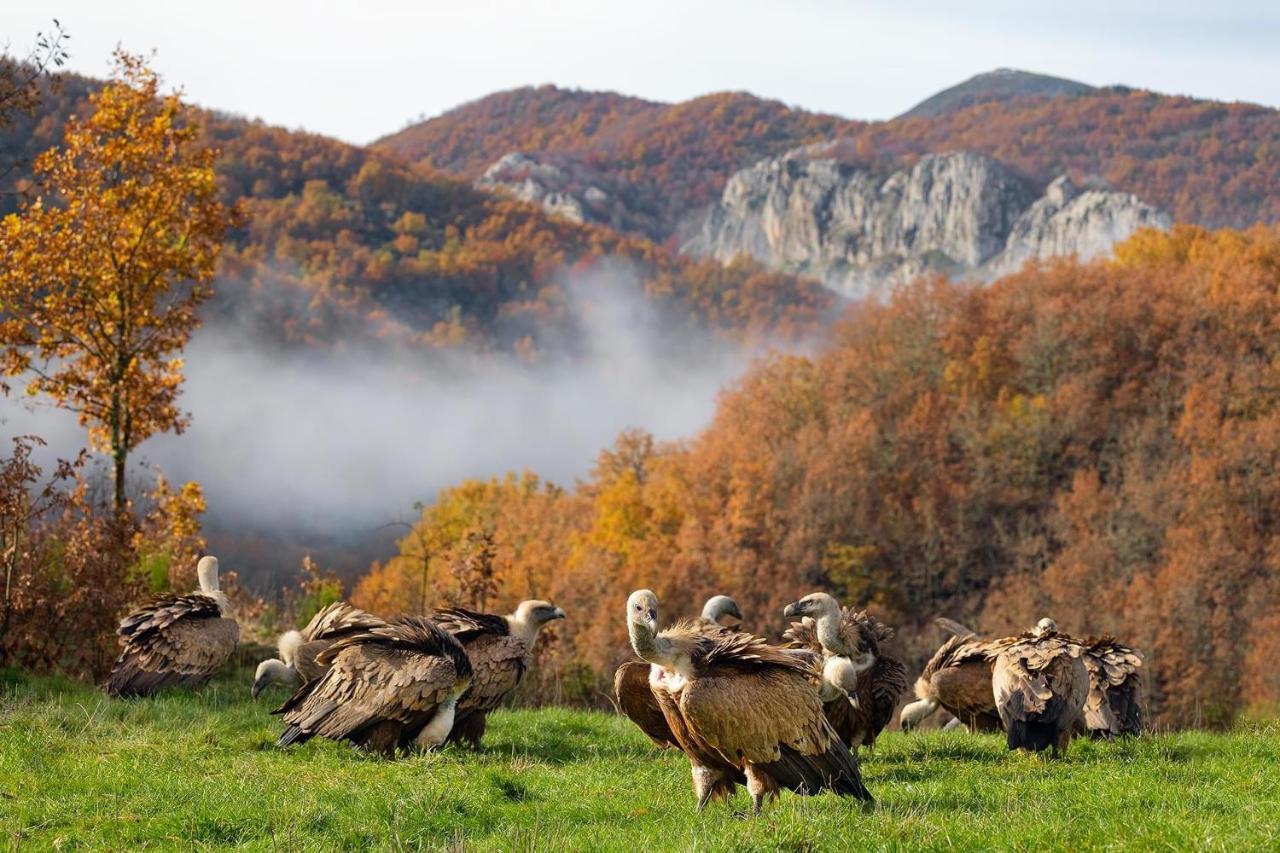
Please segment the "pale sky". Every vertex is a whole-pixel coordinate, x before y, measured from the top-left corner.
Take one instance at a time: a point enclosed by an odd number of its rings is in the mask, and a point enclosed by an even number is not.
[[[0,0],[0,40],[20,52],[56,15],[71,34],[72,70],[101,77],[117,42],[133,52],[157,50],[155,66],[195,103],[293,128],[303,128],[362,143],[496,90],[547,83],[675,101],[715,91],[744,90],[814,110],[867,119],[891,117],[938,90],[994,67],[1022,68],[1101,85],[1119,83],[1165,92],[1280,106],[1280,3],[1242,0],[1135,2],[1121,0],[858,2],[830,0],[649,0],[627,3],[598,0],[365,0],[361,3],[225,0],[209,3],[132,0]]]

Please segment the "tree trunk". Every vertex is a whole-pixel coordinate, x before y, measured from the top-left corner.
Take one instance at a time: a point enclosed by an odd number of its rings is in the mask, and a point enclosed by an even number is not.
[[[113,453],[114,465],[114,509],[117,516],[123,515],[127,509],[126,484],[127,451],[122,448],[116,448]]]

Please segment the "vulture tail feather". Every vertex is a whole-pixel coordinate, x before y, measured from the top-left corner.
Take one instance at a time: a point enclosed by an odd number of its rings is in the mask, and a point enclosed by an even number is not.
[[[1008,748],[1012,750],[1021,748],[1037,752],[1045,751],[1056,744],[1058,737],[1058,727],[1054,724],[1019,720],[1011,722],[1008,729],[1007,738]]]

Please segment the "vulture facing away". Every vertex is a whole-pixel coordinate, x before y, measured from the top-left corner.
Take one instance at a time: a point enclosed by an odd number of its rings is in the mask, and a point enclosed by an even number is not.
[[[1140,653],[1108,636],[1082,642],[1083,660],[1089,675],[1089,690],[1084,709],[1084,726],[1092,737],[1110,739],[1119,735],[1139,735],[1143,729],[1143,695],[1140,671],[1143,661]]]
[[[197,568],[200,591],[186,595],[161,595],[127,615],[120,624],[118,634],[122,639],[123,649],[103,687],[109,695],[121,698],[150,695],[172,687],[200,688],[229,660],[238,642],[239,632],[226,595],[220,590],[217,558],[207,555],[199,561]]]
[[[462,644],[472,665],[473,677],[470,687],[459,700],[456,718],[448,740],[478,747],[485,731],[487,715],[519,684],[530,663],[530,655],[538,633],[549,622],[565,618],[564,610],[546,601],[531,600],[522,602],[512,614],[505,616],[480,613],[459,608],[438,610],[433,618]]]
[[[279,637],[277,645],[280,657],[262,661],[257,668],[251,694],[255,698],[272,682],[293,686],[300,680],[304,683],[320,678],[328,668],[317,663],[317,656],[340,638],[384,625],[384,620],[344,602],[334,602],[315,614],[301,631],[296,630],[288,631]]]
[[[973,633],[951,636],[929,660],[914,687],[917,700],[903,707],[899,719],[904,730],[909,730],[942,707],[972,731],[998,732],[1004,728],[997,711],[992,691],[992,670],[995,658],[1013,639],[1009,638],[992,641],[982,641]]]
[[[983,682],[981,661],[987,661],[989,669],[1002,649],[1017,640],[1012,638],[983,641],[971,629],[950,619],[938,618],[935,623],[954,636],[935,653],[916,685],[917,701],[904,708],[901,717],[904,729],[910,728],[942,706],[973,730],[1002,731],[992,695]],[[1078,732],[1108,738],[1123,734],[1141,734],[1143,722],[1143,698],[1140,672],[1142,658],[1140,653],[1110,637],[1081,641],[1069,640],[1081,647],[1090,685],[1084,713]]]
[[[794,648],[812,651],[823,661],[822,698],[827,719],[846,745],[853,749],[862,746],[872,747],[877,736],[890,721],[900,696],[907,688],[906,668],[900,661],[886,653],[881,645],[893,637],[894,630],[865,612],[840,607],[834,598],[824,593],[813,593],[786,607],[783,615],[803,617],[801,622],[793,622],[784,635]]]
[[[1065,754],[1074,731],[1081,718],[1089,688],[1089,679],[1079,644],[1058,633],[1052,619],[1042,619],[1034,631],[1019,638],[1002,650],[996,658],[992,674],[992,690],[997,710],[1006,730],[1008,749],[1023,749],[1038,752],[1051,747],[1054,755]]]
[[[784,788],[806,795],[829,791],[870,801],[871,796],[862,781],[857,759],[841,741],[825,718],[815,681],[817,674],[808,663],[747,634],[725,631],[713,636],[688,622],[657,632],[657,597],[649,590],[639,590],[628,597],[627,624],[632,648],[640,658],[651,664],[650,685],[675,740],[690,761],[699,811],[712,799],[728,799],[738,784],[746,784],[757,815],[766,797],[775,797]]]
[[[471,683],[472,669],[465,651],[454,637],[424,617],[406,617],[338,639],[316,657],[319,664],[329,668],[320,678],[306,683],[274,713],[282,715],[286,726],[277,743],[282,748],[317,736],[348,741],[361,748],[391,757],[399,750],[415,746],[429,750],[443,743],[453,726],[458,699]]]
[[[644,661],[631,661],[622,664],[615,673],[614,690],[619,710],[628,717],[660,748],[680,748],[673,735],[650,687],[650,672],[652,665]],[[716,595],[706,600],[700,616],[692,623],[705,634],[716,635],[723,631],[736,629],[743,617],[735,601],[727,595]]]

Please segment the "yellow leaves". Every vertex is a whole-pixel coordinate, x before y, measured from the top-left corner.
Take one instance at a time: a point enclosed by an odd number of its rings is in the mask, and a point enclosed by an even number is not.
[[[208,288],[226,229],[238,221],[238,212],[218,202],[210,152],[193,149],[198,127],[176,125],[185,109],[174,95],[157,99],[159,81],[141,59],[118,52],[116,79],[93,96],[94,112],[87,120],[71,119],[62,146],[38,157],[35,169],[47,194],[5,218],[0,234],[0,306],[0,334],[3,374],[18,375],[36,363],[43,374],[27,388],[50,396],[57,405],[77,411],[96,445],[120,458],[152,434],[182,427],[185,422],[175,405],[183,362],[170,356],[185,344],[196,324],[195,308],[209,296]]]

